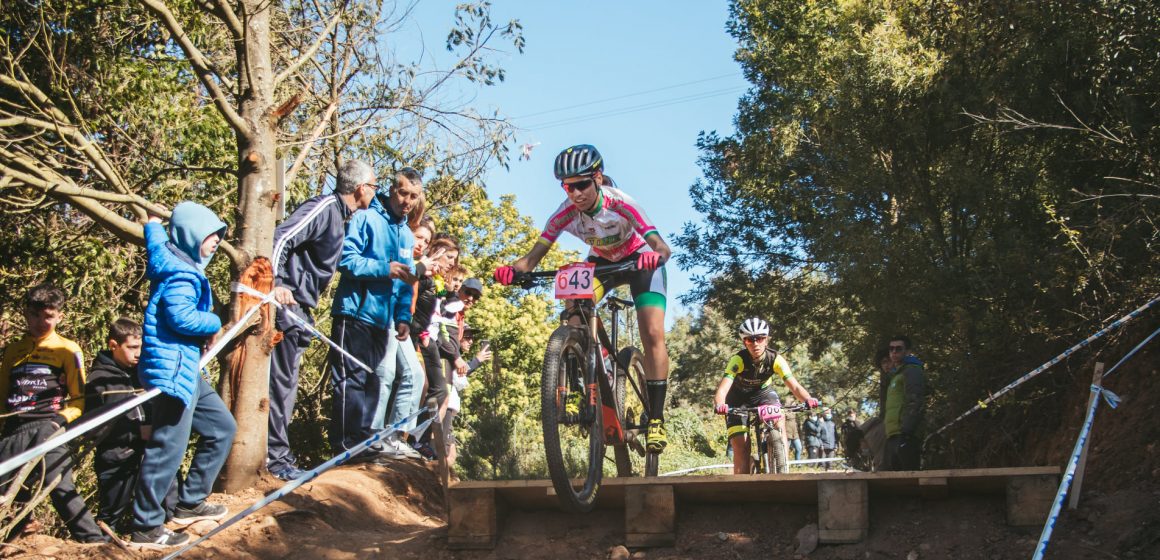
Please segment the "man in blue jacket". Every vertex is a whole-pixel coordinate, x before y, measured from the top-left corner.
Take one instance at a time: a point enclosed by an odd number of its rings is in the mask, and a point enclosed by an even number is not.
[[[381,363],[387,351],[391,324],[399,340],[409,339],[410,304],[412,295],[412,249],[414,241],[407,223],[407,216],[418,204],[421,193],[421,182],[404,179],[394,181],[387,198],[380,193],[372,200],[368,209],[355,214],[348,223],[339,265],[342,275],[334,297],[332,340],[364,364],[374,367]],[[351,448],[372,436],[371,426],[380,390],[378,376],[359,367],[332,348],[328,356],[334,393],[329,438],[333,450],[338,451]],[[364,455],[368,459],[377,458],[380,448]]]
[[[276,228],[272,263],[277,277],[274,290],[276,300],[285,307],[277,311],[276,326],[283,334],[283,340],[275,346],[271,354],[267,468],[272,475],[282,480],[292,480],[304,474],[296,465],[296,459],[290,449],[288,432],[294,409],[299,378],[299,366],[302,355],[314,337],[312,333],[288,317],[287,312],[292,312],[313,324],[313,310],[335,273],[341,253],[347,221],[355,211],[368,208],[375,196],[375,175],[371,166],[361,160],[348,160],[339,167],[334,192],[317,196],[306,201]]]
[[[163,502],[181,466],[192,431],[199,433],[199,441],[184,482],[180,487],[173,521],[184,526],[203,519],[220,519],[226,515],[227,508],[205,502],[226,459],[236,432],[236,422],[220,397],[199,372],[202,346],[221,329],[221,321],[213,311],[213,296],[204,271],[225,234],[226,226],[212,211],[202,205],[186,201],[174,207],[168,232],[157,218],[151,218],[144,229],[148,259],[147,276],[150,281],[150,296],[144,318],[144,342],[137,372],[144,389],[161,389],[161,394],[153,400],[153,433],[146,445],[132,511],[130,544],[140,548],[164,548],[183,545],[190,537],[164,528],[166,513]]]

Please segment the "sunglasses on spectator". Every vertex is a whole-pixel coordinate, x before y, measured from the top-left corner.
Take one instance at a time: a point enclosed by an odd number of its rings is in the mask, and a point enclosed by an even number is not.
[[[481,298],[481,293],[474,290],[464,290],[463,295],[465,297],[471,298],[473,300],[477,300]]]
[[[889,346],[889,351],[893,353],[898,352],[899,353],[904,352],[905,348],[904,346]]]
[[[364,185],[376,191],[379,190],[380,187],[381,186],[375,183],[364,183]]]
[[[584,191],[591,187],[594,183],[594,179],[586,179],[586,180],[569,183],[562,183],[562,186],[569,192],[575,192]]]
[[[745,341],[755,343],[764,341],[769,337],[760,335],[758,336],[748,336],[744,338]]]

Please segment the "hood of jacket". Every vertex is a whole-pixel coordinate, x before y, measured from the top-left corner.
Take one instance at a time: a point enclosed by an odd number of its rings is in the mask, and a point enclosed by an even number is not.
[[[214,255],[202,257],[200,249],[203,242],[206,238],[215,233],[224,238],[227,226],[212,210],[200,204],[188,200],[177,205],[174,209],[170,220],[169,237],[174,246],[192,261],[199,270],[204,270]]]
[[[123,375],[127,377],[136,378],[136,367],[126,369],[116,362],[109,350],[101,350],[95,355],[94,365],[90,372],[90,378],[93,372],[99,369],[105,371],[115,374]]]

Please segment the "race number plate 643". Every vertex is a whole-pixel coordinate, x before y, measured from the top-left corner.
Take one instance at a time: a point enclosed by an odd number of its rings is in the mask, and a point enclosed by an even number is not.
[[[567,265],[558,269],[555,278],[555,299],[594,299],[595,279],[594,273],[595,263],[582,262]]]

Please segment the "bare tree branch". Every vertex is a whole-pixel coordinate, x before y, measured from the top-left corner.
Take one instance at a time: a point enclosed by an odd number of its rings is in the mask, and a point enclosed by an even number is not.
[[[284,184],[288,185],[292,183],[305,160],[311,151],[313,146],[321,135],[329,123],[331,115],[334,113],[338,106],[337,100],[329,105],[319,122],[311,134],[309,141],[304,144],[290,169],[286,174]]]
[[[346,7],[344,3],[331,18],[326,27],[306,51],[301,54],[297,59],[275,77],[274,82],[275,87],[297,71],[303,65],[314,57],[341,20],[342,16],[346,14]]]
[[[214,69],[204,55],[193,43],[184,28],[165,4],[158,0],[140,0],[143,4],[159,18],[164,26],[170,31],[187,57],[190,64],[201,83],[205,86],[219,111],[230,125],[243,136],[253,135],[251,129],[237,111],[218,83],[220,81],[228,87],[232,86]]]
[[[215,12],[222,20],[230,31],[235,41],[242,41],[244,38],[244,29],[242,24],[237,15],[229,4],[228,0],[215,0],[218,11]]]

